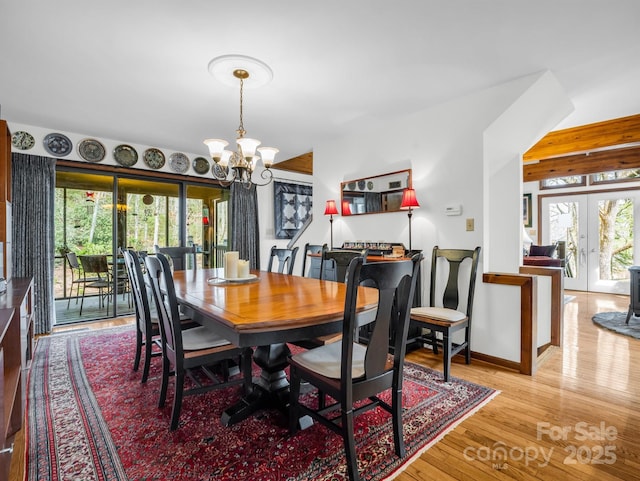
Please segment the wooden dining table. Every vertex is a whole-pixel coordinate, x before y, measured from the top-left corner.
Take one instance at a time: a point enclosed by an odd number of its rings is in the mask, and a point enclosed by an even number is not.
[[[275,407],[287,410],[289,385],[285,370],[290,349],[286,343],[305,340],[341,332],[347,284],[330,281],[262,271],[251,271],[255,278],[244,281],[224,281],[222,269],[196,269],[198,270],[175,271],[173,275],[178,302],[187,309],[196,321],[213,329],[238,347],[255,347],[253,360],[261,369],[260,376],[253,379],[253,389],[241,401],[225,410],[221,418],[224,425],[231,425],[249,416],[258,409]],[[364,323],[370,321],[377,305],[378,296],[376,288],[359,287],[357,310]]]

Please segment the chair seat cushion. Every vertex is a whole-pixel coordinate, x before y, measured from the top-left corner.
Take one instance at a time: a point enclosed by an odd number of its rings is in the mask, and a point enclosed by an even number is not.
[[[441,321],[455,322],[460,321],[466,318],[466,316],[463,312],[443,307],[416,307],[411,309],[411,313],[412,319],[415,315],[418,319],[422,317],[434,319]]]
[[[292,361],[307,369],[329,378],[336,379],[340,379],[342,340],[308,350],[292,356]],[[353,349],[352,379],[361,378],[365,374],[364,365],[364,360],[366,352],[366,346],[354,342]]]
[[[229,341],[223,338],[216,333],[203,326],[188,329],[182,332],[183,342],[183,349],[186,351],[200,350],[230,344]]]

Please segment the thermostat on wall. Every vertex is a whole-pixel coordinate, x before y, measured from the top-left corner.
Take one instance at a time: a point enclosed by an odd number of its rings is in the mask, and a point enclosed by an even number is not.
[[[461,204],[453,204],[445,206],[445,214],[449,216],[454,216],[461,215],[462,213],[462,208]]]

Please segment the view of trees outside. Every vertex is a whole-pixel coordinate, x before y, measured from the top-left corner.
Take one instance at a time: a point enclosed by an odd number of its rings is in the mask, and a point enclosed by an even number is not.
[[[633,201],[629,199],[616,199],[612,200],[599,200],[598,205],[599,235],[598,243],[600,252],[599,263],[599,275],[601,280],[614,280],[625,279],[629,277],[628,269],[633,263]],[[569,278],[577,276],[579,254],[578,249],[578,204],[574,202],[560,202],[549,205],[551,242],[562,240],[566,241],[566,273]]]

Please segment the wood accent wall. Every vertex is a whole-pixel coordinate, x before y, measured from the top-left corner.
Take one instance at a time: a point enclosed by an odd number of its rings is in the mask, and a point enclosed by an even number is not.
[[[274,169],[297,172],[303,174],[313,175],[313,152],[307,152],[309,153],[302,154],[296,157],[276,163],[271,167]]]
[[[640,114],[631,116],[550,132],[523,155],[524,166],[523,171],[523,181],[537,181],[549,178],[574,175],[583,175],[613,170],[640,168]]]

